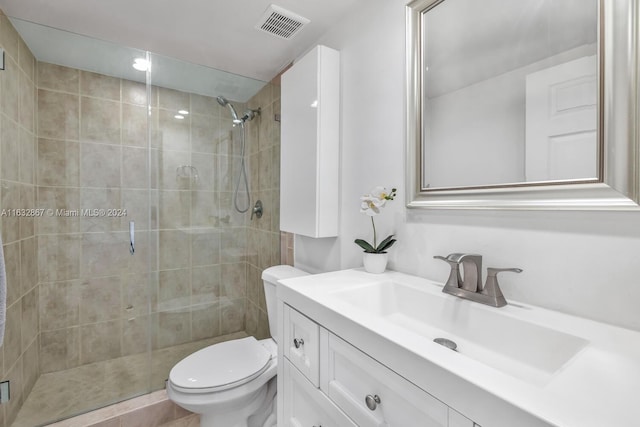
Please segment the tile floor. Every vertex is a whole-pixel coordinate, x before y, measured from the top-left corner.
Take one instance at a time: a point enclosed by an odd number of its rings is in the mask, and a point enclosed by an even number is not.
[[[23,405],[12,427],[36,427],[119,402],[156,390],[163,389],[165,381],[172,366],[186,356],[203,347],[220,342],[247,336],[244,332],[236,333],[153,351],[151,358],[145,353],[90,364],[58,372],[41,375]]]
[[[165,390],[161,390],[131,399],[49,425],[49,427],[200,427],[199,415],[190,413],[171,402],[168,398]]]

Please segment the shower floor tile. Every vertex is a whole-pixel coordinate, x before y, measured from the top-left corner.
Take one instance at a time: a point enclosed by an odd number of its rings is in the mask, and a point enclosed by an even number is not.
[[[153,351],[150,362],[147,353],[128,356],[81,366],[63,371],[44,374],[39,377],[17,416],[11,427],[32,427],[41,426],[137,396],[152,391],[164,388],[165,381],[172,366],[183,358],[197,350],[219,342],[246,337],[245,332],[231,334]]]

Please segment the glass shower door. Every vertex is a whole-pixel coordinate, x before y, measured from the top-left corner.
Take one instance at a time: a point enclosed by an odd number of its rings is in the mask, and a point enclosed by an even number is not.
[[[34,204],[43,214],[35,219],[33,224],[35,243],[33,264],[24,263],[26,275],[32,264],[36,282],[33,289],[36,314],[35,344],[13,338],[22,328],[19,316],[8,318],[9,337],[2,349],[6,368],[2,376],[12,382],[11,401],[4,406],[5,425],[33,427],[78,414],[150,391],[150,282],[155,279],[149,272],[150,244],[148,104],[146,74],[131,67],[136,57],[146,57],[146,52],[127,48],[14,19],[17,37],[24,40],[22,56],[34,52],[32,87],[24,86],[33,92],[34,142],[34,178],[32,183]],[[7,64],[18,82],[30,76],[12,59]],[[42,49],[44,42],[73,47],[68,49]],[[130,223],[134,225],[135,253],[130,252]],[[94,58],[95,62],[79,64],[76,60],[85,56]],[[19,85],[15,93],[24,97],[23,86]],[[2,138],[2,151],[9,141]]]
[[[227,96],[239,111],[245,111],[251,98],[265,86],[262,82],[11,18],[22,52],[7,49],[0,114],[2,164],[0,170],[0,209],[36,207],[45,214],[32,220],[2,217],[2,235],[11,278],[1,380],[12,381],[12,400],[0,408],[6,426],[27,427],[43,425],[162,388],[172,366],[181,358],[207,345],[257,332],[266,333],[266,324],[256,255],[249,256],[249,213],[238,213],[233,205],[242,162],[241,135],[227,108],[215,101],[218,95]],[[258,119],[247,129],[255,135],[253,152],[247,147],[244,156],[275,158],[275,143],[258,143]],[[268,247],[280,234],[264,223],[252,225],[256,241]],[[6,108],[15,104],[30,107],[20,113]],[[0,16],[4,28],[13,32],[6,17]],[[0,33],[0,45],[5,45],[6,30]],[[23,60],[33,53],[32,62]]]
[[[151,310],[152,324],[152,389],[162,388],[172,366],[186,356],[213,343],[245,336],[247,226],[250,214],[237,212],[233,206],[233,192],[238,176],[241,152],[239,136],[226,107],[219,104],[216,97],[231,88],[244,97],[256,92],[264,83],[152,53],[151,93],[152,209],[154,219],[152,236],[157,239],[157,258],[152,266],[157,278]],[[241,101],[237,108],[244,108]]]

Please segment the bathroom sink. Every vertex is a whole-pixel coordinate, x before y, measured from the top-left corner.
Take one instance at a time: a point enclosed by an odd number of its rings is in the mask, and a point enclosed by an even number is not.
[[[640,382],[640,333],[537,306],[511,301],[500,309],[441,292],[444,284],[393,270],[374,275],[359,269],[350,269],[279,281],[277,293],[280,301],[320,325],[320,352],[325,351],[325,366],[335,362],[340,352],[331,352],[331,337],[335,335],[456,410],[483,425],[501,426],[575,426],[588,427],[636,425],[640,415],[636,391]]]
[[[510,306],[500,309],[462,300],[442,293],[438,287],[411,284],[388,280],[387,281],[371,282],[334,290],[327,297],[334,298],[341,304],[346,304],[350,310],[357,310],[360,315],[381,322],[382,327],[397,328],[416,334],[416,339],[433,340],[437,338],[444,338],[454,342],[458,353],[518,378],[537,385],[544,385],[564,366],[588,344],[588,340],[520,319],[517,312],[532,310],[528,307]]]

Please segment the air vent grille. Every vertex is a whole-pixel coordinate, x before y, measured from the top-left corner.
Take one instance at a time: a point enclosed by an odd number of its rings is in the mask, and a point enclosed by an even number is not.
[[[265,12],[259,22],[255,27],[257,29],[268,33],[282,39],[290,39],[296,35],[301,30],[303,26],[310,22],[309,20],[303,17],[285,9],[275,5],[270,5]]]

